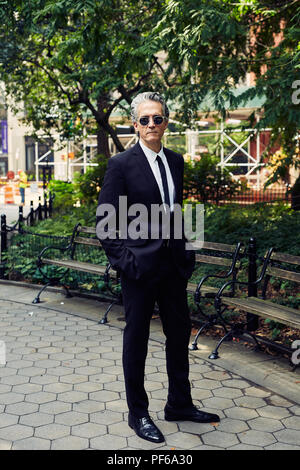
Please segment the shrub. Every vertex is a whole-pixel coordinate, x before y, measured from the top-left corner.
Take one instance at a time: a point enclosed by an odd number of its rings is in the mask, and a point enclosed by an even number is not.
[[[189,160],[185,161],[184,181],[184,189],[186,197],[192,197],[204,203],[210,201],[214,201],[218,204],[222,200],[232,197],[242,186],[242,183],[234,181],[231,177],[228,169],[221,170],[221,168],[217,166],[218,159],[207,154],[203,154],[199,160]]]
[[[104,177],[108,161],[106,156],[98,154],[92,161],[93,163],[97,163],[97,166],[93,166],[88,168],[85,174],[81,174],[77,171],[74,175],[74,188],[77,196],[81,203],[89,204],[97,202],[98,194],[103,184]]]

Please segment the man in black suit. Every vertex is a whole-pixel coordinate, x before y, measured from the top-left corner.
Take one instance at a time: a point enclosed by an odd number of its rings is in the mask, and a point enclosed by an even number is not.
[[[128,423],[141,438],[158,443],[164,441],[164,437],[148,414],[148,398],[144,386],[144,374],[149,335],[150,322],[156,301],[158,306],[166,341],[166,356],[168,379],[168,397],[165,409],[165,419],[169,421],[190,420],[196,422],[219,422],[219,416],[198,410],[192,403],[189,376],[188,346],[191,328],[186,293],[187,281],[193,271],[195,260],[194,251],[186,249],[186,240],[183,233],[179,238],[176,234],[182,225],[177,216],[181,214],[184,161],[182,156],[161,146],[161,140],[168,125],[169,112],[162,96],[157,93],[147,92],[136,96],[131,105],[132,120],[135,128],[139,135],[139,142],[131,148],[111,158],[108,163],[103,185],[100,192],[97,213],[97,234],[113,267],[119,271],[120,275],[126,322],[123,341],[123,364],[127,401],[129,410]],[[139,217],[144,208],[148,217]],[[153,214],[159,208],[160,218]]]

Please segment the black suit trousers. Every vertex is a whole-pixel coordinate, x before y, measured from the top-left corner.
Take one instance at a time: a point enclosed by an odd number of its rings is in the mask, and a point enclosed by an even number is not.
[[[161,248],[160,259],[160,266],[151,278],[135,280],[127,278],[126,273],[121,273],[121,282],[126,324],[123,340],[123,365],[127,400],[129,411],[138,418],[147,416],[149,403],[144,384],[145,364],[148,348],[148,343],[150,327],[150,321],[153,314],[155,302],[157,302],[164,332],[166,339],[166,361],[168,377],[168,403],[177,408],[185,408],[192,405],[189,378],[189,360],[188,346],[190,338],[191,326],[187,302],[187,296],[186,292],[187,280],[180,276],[172,260],[171,254],[168,248]]]

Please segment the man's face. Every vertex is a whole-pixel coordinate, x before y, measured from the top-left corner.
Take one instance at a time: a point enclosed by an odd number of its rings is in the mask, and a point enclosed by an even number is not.
[[[168,121],[164,120],[161,124],[155,124],[153,120],[154,116],[159,116],[164,117],[162,104],[155,101],[149,100],[142,103],[138,106],[138,122],[134,123],[135,130],[139,132],[140,138],[143,144],[157,152],[160,150],[161,144],[161,140],[165,130],[168,125]],[[149,117],[149,122],[146,126],[141,125],[139,121],[143,117]]]

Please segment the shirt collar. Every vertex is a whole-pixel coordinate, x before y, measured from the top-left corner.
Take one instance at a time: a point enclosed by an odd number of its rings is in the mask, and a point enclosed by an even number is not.
[[[163,145],[161,148],[159,152],[157,153],[152,150],[146,146],[139,140],[139,143],[141,147],[147,158],[151,160],[151,161],[155,161],[155,160],[158,154],[160,157],[164,157]]]

